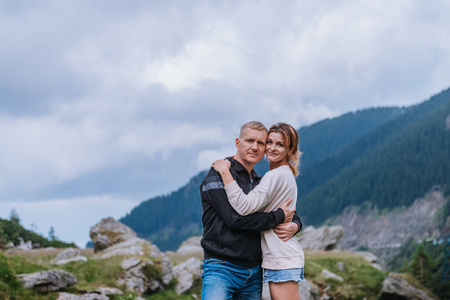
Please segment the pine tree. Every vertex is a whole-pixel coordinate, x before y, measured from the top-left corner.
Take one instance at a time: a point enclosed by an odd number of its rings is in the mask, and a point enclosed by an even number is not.
[[[56,240],[55,231],[52,225],[49,230],[49,240],[54,241]]]
[[[423,244],[420,244],[417,248],[416,253],[411,264],[411,271],[414,277],[421,283],[425,286],[430,287],[431,283],[432,271],[433,263],[426,251]]]

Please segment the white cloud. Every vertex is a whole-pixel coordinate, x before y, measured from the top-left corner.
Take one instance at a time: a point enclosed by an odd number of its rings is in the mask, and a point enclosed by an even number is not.
[[[196,159],[195,160],[195,166],[200,170],[206,170],[210,168],[212,163],[216,160],[235,155],[236,153],[236,148],[234,147],[227,147],[222,149],[208,150],[204,150],[199,153],[198,154]],[[233,143],[229,143],[233,145],[235,144]]]

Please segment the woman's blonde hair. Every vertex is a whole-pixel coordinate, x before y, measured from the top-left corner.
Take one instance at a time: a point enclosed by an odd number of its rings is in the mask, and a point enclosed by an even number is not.
[[[289,153],[287,157],[288,165],[296,178],[299,173],[298,169],[300,165],[300,158],[302,153],[298,150],[299,140],[299,136],[297,131],[289,124],[280,122],[271,126],[268,133],[270,136],[270,133],[274,132],[282,134],[286,144],[291,151]]]

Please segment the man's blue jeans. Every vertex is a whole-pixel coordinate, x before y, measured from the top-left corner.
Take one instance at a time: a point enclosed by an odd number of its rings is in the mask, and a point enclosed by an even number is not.
[[[235,300],[239,299],[254,300],[260,300],[262,296],[262,271],[260,265],[253,268],[244,268],[222,260],[212,258],[204,260],[202,277],[203,281],[201,300],[220,300],[231,299]]]

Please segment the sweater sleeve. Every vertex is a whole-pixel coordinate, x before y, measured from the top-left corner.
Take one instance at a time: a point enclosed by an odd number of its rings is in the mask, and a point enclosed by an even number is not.
[[[276,185],[277,176],[273,176],[269,171],[262,179],[259,185],[256,186],[252,191],[247,194],[245,194],[235,181],[233,181],[225,186],[225,190],[229,201],[231,205],[236,211],[239,214],[244,216],[260,211],[264,210],[270,202],[270,195],[273,194],[273,190]]]

